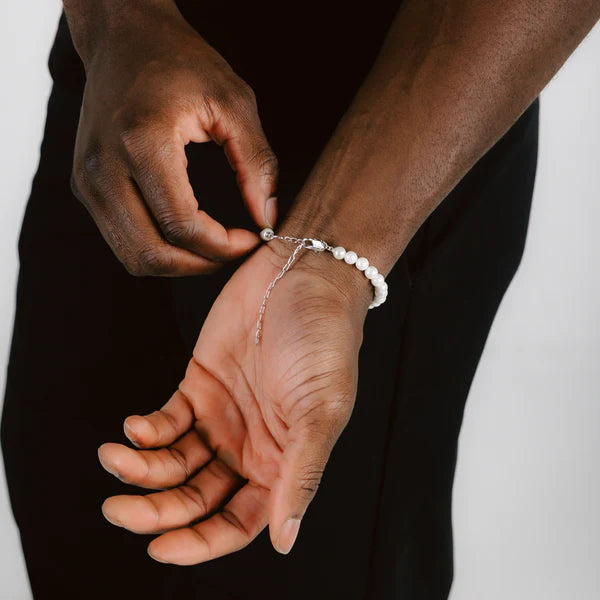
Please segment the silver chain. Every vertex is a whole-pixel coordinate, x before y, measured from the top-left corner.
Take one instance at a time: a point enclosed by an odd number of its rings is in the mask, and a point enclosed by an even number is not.
[[[264,295],[259,311],[258,319],[256,324],[255,345],[258,345],[261,337],[263,320],[267,302],[275,285],[285,274],[292,266],[302,249],[306,249],[318,252],[326,250],[331,252],[334,248],[324,241],[311,238],[300,238],[289,236],[280,236],[273,233],[269,240],[274,239],[278,239],[282,241],[295,244],[297,246],[286,263],[276,277],[270,283]]]
[[[279,273],[270,283],[264,295],[259,311],[259,316],[256,324],[255,345],[259,343],[262,331],[262,324],[266,308],[266,304],[269,298],[271,292],[278,280],[280,280],[291,267],[296,259],[299,253],[305,246],[303,240],[295,238],[291,238],[284,241],[291,241],[297,243],[297,245],[294,251],[291,255],[288,260]]]

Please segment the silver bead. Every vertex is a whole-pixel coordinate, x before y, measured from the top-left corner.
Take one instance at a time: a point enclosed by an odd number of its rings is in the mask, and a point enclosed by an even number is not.
[[[370,280],[378,274],[378,272],[377,268],[371,265],[366,268],[364,272],[365,276]]]
[[[357,261],[358,257],[356,253],[352,251],[347,251],[344,257],[344,261],[348,264],[352,265],[353,264]]]
[[[359,258],[358,258],[355,264],[356,268],[361,271],[364,271],[369,265],[369,261],[365,257],[361,257]]]
[[[260,235],[261,239],[265,241],[269,241],[273,239],[274,235],[274,232],[272,228],[264,228],[260,233]]]
[[[335,259],[341,260],[345,258],[346,252],[345,248],[338,246],[333,249],[332,253]]]

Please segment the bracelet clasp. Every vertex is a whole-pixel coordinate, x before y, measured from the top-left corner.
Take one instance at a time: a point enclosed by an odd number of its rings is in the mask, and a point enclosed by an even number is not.
[[[316,239],[312,238],[302,238],[302,244],[303,248],[317,252],[321,252],[327,250],[327,244],[321,240]]]

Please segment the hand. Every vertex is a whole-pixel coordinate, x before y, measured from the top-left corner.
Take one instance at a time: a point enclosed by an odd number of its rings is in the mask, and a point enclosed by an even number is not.
[[[275,200],[267,202],[276,188],[277,162],[262,129],[253,90],[234,73],[225,60],[190,27],[170,1],[162,0],[136,7],[135,3],[112,4],[98,15],[75,22],[71,11],[67,11],[76,46],[85,64],[87,78],[75,149],[72,183],[74,193],[90,212],[105,239],[119,259],[131,274],[179,276],[213,271],[224,260],[240,256],[258,243],[257,235],[242,229],[226,229],[199,208],[185,169],[187,164],[184,148],[187,143],[214,141],[223,146],[226,156],[236,173],[242,196],[254,220],[262,227],[272,224],[276,216]],[[80,22],[93,22],[94,30],[78,31]]]
[[[255,332],[258,310],[267,287],[290,255],[290,247],[274,249],[275,241],[259,249],[232,277],[216,300],[202,328],[182,383],[162,409],[147,416],[129,416],[125,421],[125,434],[139,449],[113,443],[102,444],[98,453],[103,467],[126,482],[147,488],[165,490],[144,495],[121,495],[106,499],[102,511],[110,522],[135,532],[162,534],[149,544],[149,554],[158,561],[186,565],[207,561],[243,548],[269,524],[271,542],[278,551],[288,553],[294,541],[302,518],[319,485],[329,454],[351,415],[356,393],[358,356],[364,319],[372,296],[368,282],[355,271],[325,255],[302,255],[298,262],[276,285],[267,304],[261,343],[255,346]]]

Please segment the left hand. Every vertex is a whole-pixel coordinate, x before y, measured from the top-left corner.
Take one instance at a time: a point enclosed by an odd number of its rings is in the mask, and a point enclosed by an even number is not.
[[[113,443],[103,444],[99,450],[100,461],[107,470],[130,484],[160,491],[144,495],[123,495],[107,498],[102,509],[108,521],[135,532],[161,534],[149,544],[149,554],[158,561],[186,565],[202,562],[239,550],[251,542],[268,524],[273,547],[287,554],[295,540],[302,517],[315,494],[333,446],[350,418],[356,394],[359,349],[362,341],[362,327],[372,295],[369,283],[356,271],[326,255],[317,256],[304,249],[298,262],[276,285],[267,304],[260,344],[255,346],[255,328],[259,308],[268,284],[277,274],[293,250],[276,241],[262,247],[239,268],[217,298],[203,326],[183,380],[164,408],[147,416],[129,416],[125,422],[125,434],[139,449]]]

